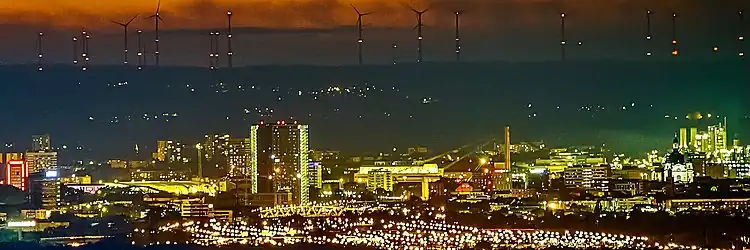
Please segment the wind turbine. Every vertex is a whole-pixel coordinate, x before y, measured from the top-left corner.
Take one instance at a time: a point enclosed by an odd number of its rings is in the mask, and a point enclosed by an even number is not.
[[[215,70],[219,68],[220,64],[220,55],[219,53],[220,49],[219,40],[220,42],[219,36],[220,38],[220,33],[219,31],[215,31],[213,34],[213,40],[214,60],[214,64]]]
[[[422,18],[424,13],[425,13],[430,9],[428,8],[427,8],[421,11],[419,11],[413,8],[410,9],[416,14],[417,22],[416,26],[413,28],[418,31],[417,32],[417,50],[418,54],[417,59],[417,63],[421,63],[423,59],[423,53],[422,42],[423,38],[422,33],[422,28],[426,26],[423,25],[423,20]]]
[[[155,14],[146,18],[146,19],[150,19],[153,18],[154,20],[155,32],[155,41],[154,39],[155,47],[155,53],[154,51],[155,59],[155,64],[158,68],[159,64],[159,52],[160,54],[159,45],[160,39],[159,32],[159,23],[160,21],[164,21],[160,16],[160,4],[161,0],[159,0],[157,4],[157,8],[156,9]]]
[[[673,49],[671,53],[673,56],[677,56],[679,55],[679,51],[677,43],[678,43],[677,38],[677,13],[673,13],[672,16],[672,39],[671,44],[673,45]]]
[[[72,61],[74,65],[77,65],[79,61],[78,60],[78,37],[74,36],[72,39],[73,47],[73,61]]]
[[[392,51],[392,63],[393,65],[397,64],[397,53],[398,45],[396,40],[394,40],[391,47]]]
[[[215,39],[214,32],[210,32],[209,35],[209,69],[213,71],[214,70],[216,69],[214,61],[215,54],[214,47]]]
[[[37,45],[38,52],[37,59],[37,70],[39,71],[43,71],[42,60],[43,62],[43,38],[44,34],[43,32],[39,32],[38,34]]]
[[[88,48],[90,36],[87,31],[82,31],[82,38],[81,36],[82,44],[82,51],[81,58],[83,61],[83,65],[81,69],[81,71],[87,71],[89,62],[90,60]]]
[[[362,13],[353,5],[350,6],[354,9],[358,16],[357,20],[358,36],[358,41],[357,39],[358,47],[358,61],[359,65],[363,65],[363,17],[372,14],[371,12],[366,13]]]
[[[232,57],[233,59],[232,40],[232,17],[233,13],[229,10],[227,13],[227,32],[228,46],[227,50],[228,62],[228,66],[230,69],[233,68],[233,62]]]
[[[565,19],[566,15],[564,12],[560,14],[561,24],[561,50],[561,60],[564,61],[566,60],[566,43],[567,45],[565,30]]]
[[[145,61],[143,58],[144,53],[143,50],[144,49],[142,43],[142,35],[143,31],[142,30],[138,30],[137,33],[137,42],[138,50],[137,55],[138,63],[137,68],[138,70],[142,70],[145,63]]]
[[[745,23],[744,19],[743,10],[738,12],[740,24],[740,33],[737,39],[739,41],[740,45],[740,51],[738,54],[739,57],[744,57],[745,53],[744,54],[745,45],[744,47],[745,33]]]
[[[647,56],[652,56],[651,47],[652,34],[651,25],[651,19],[652,11],[647,9],[646,14],[646,34],[645,39],[647,43],[647,52],[644,54]]]
[[[128,65],[129,61],[128,60],[128,28],[131,23],[139,16],[135,15],[128,21],[124,23],[113,21],[112,22],[121,26],[124,28],[124,59],[123,63],[124,65]]]
[[[461,48],[460,43],[460,19],[461,11],[457,11],[453,14],[455,14],[455,45],[456,61],[460,61],[460,52]]]

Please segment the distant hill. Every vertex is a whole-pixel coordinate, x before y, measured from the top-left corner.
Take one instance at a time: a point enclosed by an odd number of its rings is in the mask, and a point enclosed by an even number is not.
[[[555,145],[571,143],[590,144],[607,143],[620,150],[631,151],[668,147],[674,132],[681,126],[701,127],[728,118],[730,134],[750,135],[748,118],[750,101],[745,93],[750,93],[750,65],[737,60],[696,62],[658,61],[611,61],[444,63],[350,66],[289,65],[240,67],[215,71],[197,67],[173,67],[147,68],[143,71],[117,66],[92,66],[85,72],[69,65],[48,65],[39,73],[33,65],[0,66],[0,93],[7,93],[2,100],[9,107],[4,113],[6,123],[0,137],[24,150],[32,133],[51,133],[55,144],[66,144],[74,150],[61,154],[63,158],[78,155],[103,159],[128,156],[148,159],[156,140],[165,138],[198,141],[205,133],[226,132],[246,137],[250,124],[263,120],[269,121],[294,119],[311,125],[311,147],[357,150],[377,150],[412,146],[416,144],[445,149],[498,132],[506,124],[511,125],[516,140],[545,140]],[[690,112],[712,113],[713,120],[691,121],[683,118]],[[137,156],[133,150],[137,143],[141,151]]]

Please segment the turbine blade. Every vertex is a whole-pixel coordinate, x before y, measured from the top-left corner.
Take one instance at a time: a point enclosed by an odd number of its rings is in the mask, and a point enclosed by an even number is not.
[[[158,0],[157,6],[156,13],[159,13],[160,10],[161,0]]]
[[[163,23],[164,21],[161,16],[156,16],[158,20],[162,21]]]
[[[362,16],[366,16],[371,14],[374,12],[369,12],[361,14]]]
[[[356,13],[361,15],[361,14],[357,8],[352,4],[349,5],[354,9]]]
[[[121,26],[124,26],[124,24],[116,21],[111,20],[110,22],[113,22],[111,23],[117,24]]]
[[[137,14],[131,18],[126,24],[127,25],[131,24],[138,16]]]

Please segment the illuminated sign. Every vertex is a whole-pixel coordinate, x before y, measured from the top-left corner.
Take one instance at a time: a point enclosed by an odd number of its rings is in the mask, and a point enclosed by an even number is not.
[[[55,178],[59,177],[59,174],[57,170],[49,170],[45,172],[45,177],[48,178]]]
[[[32,227],[36,226],[36,221],[12,221],[7,223],[7,226],[12,228],[13,227]]]

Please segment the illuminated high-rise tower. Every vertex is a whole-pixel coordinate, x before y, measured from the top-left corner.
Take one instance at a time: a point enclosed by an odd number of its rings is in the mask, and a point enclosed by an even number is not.
[[[719,151],[727,149],[727,138],[726,123],[719,123],[719,124],[708,127],[708,135],[709,151]]]
[[[250,172],[255,174],[251,174],[251,193],[259,192],[264,193],[291,192],[293,199],[293,203],[302,204],[309,202],[308,172],[308,125],[303,125],[296,122],[290,123],[283,121],[270,124],[264,122],[251,126],[250,133],[250,149],[251,155]]]

